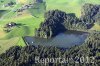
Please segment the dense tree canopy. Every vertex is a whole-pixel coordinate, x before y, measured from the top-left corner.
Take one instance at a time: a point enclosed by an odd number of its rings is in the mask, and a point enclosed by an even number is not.
[[[88,37],[85,42],[85,43],[80,46],[76,46],[69,48],[65,49],[67,48],[62,48],[54,47],[50,46],[52,47],[39,46],[35,47],[37,46],[28,46],[21,48],[23,47],[18,47],[18,46],[10,48],[10,49],[6,51],[6,53],[1,54],[0,57],[0,66],[43,66],[46,64],[39,63],[35,63],[35,57],[37,56],[41,58],[54,58],[63,57],[61,58],[65,57],[63,58],[71,57],[75,60],[73,61],[76,61],[75,58],[77,56],[81,58],[83,55],[85,59],[88,57],[93,59],[89,60],[89,64],[88,62],[87,64],[85,60],[83,60],[83,64],[77,57],[77,61],[81,63],[78,64],[77,63],[73,63],[71,60],[70,62],[65,64],[57,63],[48,63],[47,66],[62,66],[60,65],[64,66],[68,65],[75,66],[75,64],[77,64],[77,65],[78,66],[98,66],[100,65],[99,61],[100,57],[99,55],[100,51],[100,32],[92,32]],[[92,58],[93,56],[94,58],[94,59]]]
[[[85,22],[87,23],[91,23],[94,22],[100,18],[100,5],[97,5],[89,4],[88,3],[86,4],[82,7],[82,15],[81,19]]]
[[[42,22],[39,29],[36,29],[36,36],[39,37],[46,38],[50,38],[58,34],[67,30],[85,30],[86,32],[86,30],[91,28],[94,24],[95,22],[99,21],[100,15],[100,5],[97,5],[89,4],[88,3],[86,4],[82,7],[82,14],[80,18],[77,18],[74,13],[70,13],[68,14],[62,11],[58,10],[51,10],[45,13],[45,17],[44,15],[45,19],[44,22]]]

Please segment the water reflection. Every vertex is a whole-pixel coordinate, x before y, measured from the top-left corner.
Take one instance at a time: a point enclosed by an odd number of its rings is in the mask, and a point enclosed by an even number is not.
[[[62,47],[67,48],[75,45],[79,45],[83,43],[84,43],[84,42],[87,37],[88,33],[85,33],[81,32],[83,33],[79,32],[80,33],[73,31],[75,32],[68,31],[70,32],[62,33],[51,39],[46,39],[40,38],[30,37],[28,36],[24,38],[25,42],[30,45],[38,45],[51,46]]]

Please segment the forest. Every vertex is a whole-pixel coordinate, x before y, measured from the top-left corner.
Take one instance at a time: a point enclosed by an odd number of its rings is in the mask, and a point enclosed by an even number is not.
[[[68,30],[72,30],[83,31],[81,30],[86,31],[91,28],[92,28],[95,22],[98,22],[100,17],[99,18],[100,14],[100,5],[85,4],[82,8],[82,10],[81,17],[79,18],[76,17],[74,13],[68,13],[68,14],[62,11],[58,10],[51,10],[46,13],[45,13],[44,17],[45,17],[44,23],[43,21],[40,25],[40,28],[37,29],[37,27],[35,30],[36,34],[35,32],[36,36],[35,34],[36,37],[49,38],[53,37],[62,32],[64,32]]]

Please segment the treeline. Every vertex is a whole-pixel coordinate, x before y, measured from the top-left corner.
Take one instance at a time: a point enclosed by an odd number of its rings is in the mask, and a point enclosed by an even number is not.
[[[100,65],[99,61],[100,63],[100,32],[92,32],[88,37],[84,44],[83,44],[80,46],[75,46],[68,49],[64,48],[53,47],[51,46],[52,47],[39,46],[35,47],[37,46],[29,46],[23,47],[23,48],[18,46],[12,47],[4,53],[0,55],[0,66],[46,66],[44,65],[46,64],[43,63],[35,63],[35,57],[39,56],[37,57],[42,58],[59,58],[57,57],[65,58],[72,58],[74,59],[67,63],[49,63],[47,64],[45,65],[47,66],[76,66],[74,65],[79,66],[98,66]],[[85,58],[86,60],[86,58],[89,59],[91,58],[91,60],[88,60],[87,64],[85,59],[84,61]],[[73,64],[73,61],[76,61],[80,63],[76,63],[74,62]],[[84,57],[83,59],[82,58],[80,62],[80,59],[81,58]],[[75,58],[78,57],[79,57],[79,58]]]
[[[87,27],[88,26],[86,26],[81,22],[79,22],[79,19],[75,16],[76,15],[72,13],[70,14],[66,14],[66,13],[59,10],[50,10],[52,11],[47,11],[49,12],[45,13],[45,17],[44,15],[45,18],[45,21],[40,24],[40,28],[35,30],[35,36],[38,37],[45,38],[49,38],[53,37],[62,32],[65,32],[67,30],[75,30],[79,28],[77,27],[84,29]]]
[[[66,13],[58,10],[54,10],[47,12],[45,15],[45,21],[44,22],[40,24],[40,28],[38,29],[36,29],[36,36],[41,37],[48,38],[56,35],[61,32],[65,31],[67,29],[61,24],[63,23],[66,16]]]
[[[92,23],[97,22],[100,18],[100,5],[96,5],[90,4],[86,3],[88,4],[83,5],[82,10],[81,20],[87,23]]]
[[[49,38],[56,36],[58,34],[67,30],[80,30],[81,32],[81,30],[85,31],[89,29],[93,26],[95,22],[99,21],[100,13],[100,6],[99,5],[85,4],[82,8],[82,14],[80,18],[77,18],[74,13],[70,13],[68,14],[59,10],[53,10],[49,11],[46,13],[45,14],[44,18],[45,17],[44,23],[43,21],[40,25],[40,28],[35,30],[36,37]]]

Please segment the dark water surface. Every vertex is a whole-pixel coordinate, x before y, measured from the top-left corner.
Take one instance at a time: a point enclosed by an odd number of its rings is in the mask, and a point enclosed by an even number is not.
[[[88,35],[88,33],[75,31],[67,31],[66,33],[62,33],[53,38],[49,39],[37,38],[28,36],[24,37],[25,42],[29,45],[33,45],[38,46],[36,45],[50,46],[62,47],[67,48],[72,46],[79,45],[83,43],[84,43],[84,42]]]

